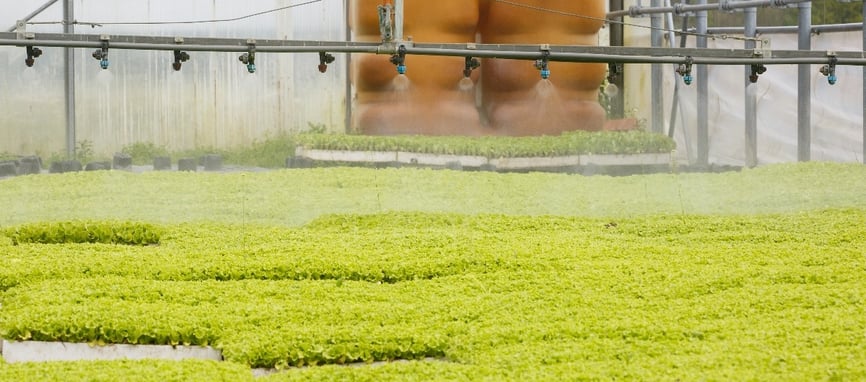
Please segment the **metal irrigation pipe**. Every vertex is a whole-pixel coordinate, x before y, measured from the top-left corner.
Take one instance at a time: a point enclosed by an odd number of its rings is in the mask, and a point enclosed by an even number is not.
[[[843,24],[829,24],[812,26],[811,33],[818,34],[829,32],[837,32],[862,31],[863,23],[845,23]],[[771,26],[769,27],[757,27],[757,34],[791,34],[799,32],[799,26]],[[709,34],[744,34],[744,28],[740,27],[715,27],[707,29]],[[681,31],[676,32],[681,34]]]
[[[689,61],[695,64],[720,65],[745,65],[760,64],[769,65],[802,64],[828,64],[834,57],[837,65],[866,66],[866,56],[855,57],[850,54],[793,57],[718,57],[719,54],[732,52],[724,49],[705,49],[707,56],[700,56],[702,50],[698,49],[687,50],[692,56],[680,53],[673,49],[658,49],[660,53],[670,53],[667,55],[629,54],[605,54],[596,46],[593,53],[557,51],[569,47],[553,47],[549,50],[539,50],[538,46],[506,46],[494,50],[492,45],[486,49],[454,48],[455,44],[442,44],[449,47],[424,47],[406,46],[406,54],[410,55],[497,58],[521,60],[537,60],[546,55],[550,61],[607,63],[612,62],[627,64],[683,64]],[[271,53],[316,53],[324,51],[339,53],[393,54],[394,48],[370,43],[310,42],[298,42],[298,45],[255,45],[256,52]],[[249,50],[249,45],[170,44],[166,43],[117,42],[109,41],[109,49],[138,50],[229,52],[243,53]],[[81,41],[0,39],[0,46],[29,46],[83,48],[101,48],[102,41]],[[641,48],[618,48],[618,52],[648,52]]]
[[[730,11],[736,9],[756,7],[778,6],[813,1],[811,0],[760,0],[738,1],[723,0],[717,3],[692,5],[680,4],[664,7],[652,7],[632,6],[628,8],[630,9],[611,12],[606,15],[606,19],[614,19],[621,18],[625,16],[635,17],[648,14],[667,13],[673,13],[679,15],[692,12],[713,10]]]

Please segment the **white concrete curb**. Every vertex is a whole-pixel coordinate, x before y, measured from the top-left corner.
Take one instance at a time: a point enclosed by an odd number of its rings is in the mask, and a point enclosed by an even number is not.
[[[221,352],[210,347],[191,346],[145,345],[112,344],[103,346],[94,346],[84,343],[26,341],[20,342],[2,340],[2,352],[3,358],[7,363],[24,362],[99,360],[138,359],[152,359],[175,360],[190,359],[223,360]]]
[[[354,151],[305,149],[299,146],[296,151],[296,156],[318,161],[328,161],[366,163],[389,163],[393,162],[432,166],[445,166],[458,161],[463,167],[480,167],[486,165],[492,165],[495,169],[504,170],[522,170],[575,167],[592,165],[601,166],[654,165],[670,165],[672,161],[672,153],[624,154],[594,154],[548,157],[521,157],[489,159],[483,156],[455,155],[399,152]]]

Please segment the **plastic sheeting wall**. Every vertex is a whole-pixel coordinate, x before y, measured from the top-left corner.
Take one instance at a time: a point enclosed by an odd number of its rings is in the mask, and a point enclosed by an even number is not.
[[[811,79],[811,126],[812,136],[811,159],[817,161],[862,162],[863,133],[862,68],[858,66],[837,66],[838,83],[831,86],[824,75],[819,72],[820,65],[813,65]],[[758,163],[797,162],[798,98],[797,65],[771,65],[755,84],[749,85],[749,92],[755,92],[757,99]],[[709,70],[710,82],[709,114],[710,162],[740,165],[745,163],[744,92],[745,70],[743,66],[711,66]],[[678,145],[694,157],[696,114],[696,86],[681,88],[685,126],[677,135]],[[812,49],[823,51],[862,51],[861,32],[813,34]],[[770,40],[773,49],[797,50],[797,35],[764,35]],[[742,41],[716,40],[709,42],[709,48],[742,48]],[[672,95],[673,80],[673,74],[666,85]]]
[[[172,149],[203,147],[229,147],[246,144],[278,132],[303,130],[315,125],[339,131],[344,129],[345,111],[346,57],[340,53],[326,74],[319,74],[317,54],[257,54],[257,74],[249,74],[236,53],[190,52],[191,58],[178,73],[171,68],[172,52],[110,50],[110,69],[102,70],[88,48],[76,51],[76,141],[92,143],[95,153],[110,154],[131,143],[149,142]],[[64,83],[63,48],[47,48],[31,69],[24,65],[24,48],[0,47],[0,152],[47,155],[65,151]],[[110,25],[94,28],[76,25],[76,33],[275,39],[345,40],[345,14],[342,0],[325,0],[318,3],[233,22],[183,25]],[[227,0],[77,0],[75,4],[75,18],[79,21],[156,21],[199,20],[231,18],[297,3],[293,0],[242,2]],[[3,4],[2,26],[13,26],[17,17],[23,17],[39,5],[40,1],[27,4]],[[33,21],[59,21],[62,17],[62,2],[58,2]],[[37,25],[27,29],[36,32],[61,32],[60,25]]]

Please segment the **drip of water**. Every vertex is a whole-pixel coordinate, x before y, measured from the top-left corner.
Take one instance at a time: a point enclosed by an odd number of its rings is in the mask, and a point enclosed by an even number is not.
[[[471,79],[471,78],[464,77],[459,81],[458,85],[458,89],[461,91],[469,91],[473,89],[475,84],[474,83]]]

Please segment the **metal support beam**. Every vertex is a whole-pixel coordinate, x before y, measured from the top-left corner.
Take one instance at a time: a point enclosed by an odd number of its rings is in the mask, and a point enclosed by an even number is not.
[[[395,40],[399,42],[404,40],[404,0],[395,0],[394,4],[395,8]]]
[[[55,3],[60,0],[50,0],[23,18],[18,21],[15,26],[10,27],[7,31],[12,32],[16,31],[19,23],[26,23],[49,7]]]
[[[610,100],[610,113],[612,118],[624,118],[624,79],[625,75],[623,70],[620,70],[618,74],[611,83],[619,89],[619,94]],[[612,23],[609,25],[610,29],[610,46],[624,46],[624,26],[620,23]],[[623,10],[623,0],[609,0],[609,10]],[[619,65],[619,63],[613,63]]]
[[[667,7],[660,7],[652,6],[648,8],[639,5],[630,7],[626,10],[616,11],[610,12],[606,15],[607,19],[614,19],[626,16],[634,17],[651,14],[666,13],[672,13],[678,15],[694,12],[703,12],[711,10],[724,11],[756,7],[774,7],[807,2],[812,0],[758,0],[736,1],[722,0],[718,2],[709,4],[705,1],[699,1],[698,5],[685,5],[679,4]]]
[[[709,163],[709,136],[708,113],[709,103],[708,98],[709,94],[708,83],[708,71],[706,65],[696,65],[697,99],[697,166],[707,166]],[[697,22],[697,48],[707,48],[707,42],[706,31],[708,26],[707,21],[707,11],[699,11],[696,16]],[[707,0],[698,0],[699,5],[705,5]]]
[[[663,133],[664,129],[663,124],[664,117],[663,102],[664,98],[663,85],[663,74],[661,64],[651,64],[651,131],[655,133]],[[651,46],[657,48],[663,47],[663,18],[661,14],[651,14]],[[662,4],[662,0],[652,0],[650,4],[654,7],[660,7]]]
[[[811,107],[811,66],[807,64],[800,64],[798,67],[798,144],[797,148],[798,156],[798,161],[809,161],[811,156]],[[799,19],[798,24],[799,28],[798,49],[803,50],[811,50],[811,2],[806,2],[798,4],[799,12]]]
[[[73,48],[67,47],[65,50],[65,56],[64,60],[65,72],[64,78],[65,82],[65,100],[66,122],[66,148],[68,159],[75,158],[76,140],[75,79],[75,52]],[[64,0],[63,18],[64,20],[64,33],[69,34],[74,34],[74,0]]]
[[[757,109],[756,84],[752,83],[750,76],[752,76],[752,65],[745,65],[745,92],[744,96],[745,104],[745,165],[748,167],[754,167],[758,164],[757,153]],[[745,37],[755,37],[757,26],[757,8],[747,8],[744,13]],[[745,40],[744,49],[756,49],[756,42],[753,40]]]

